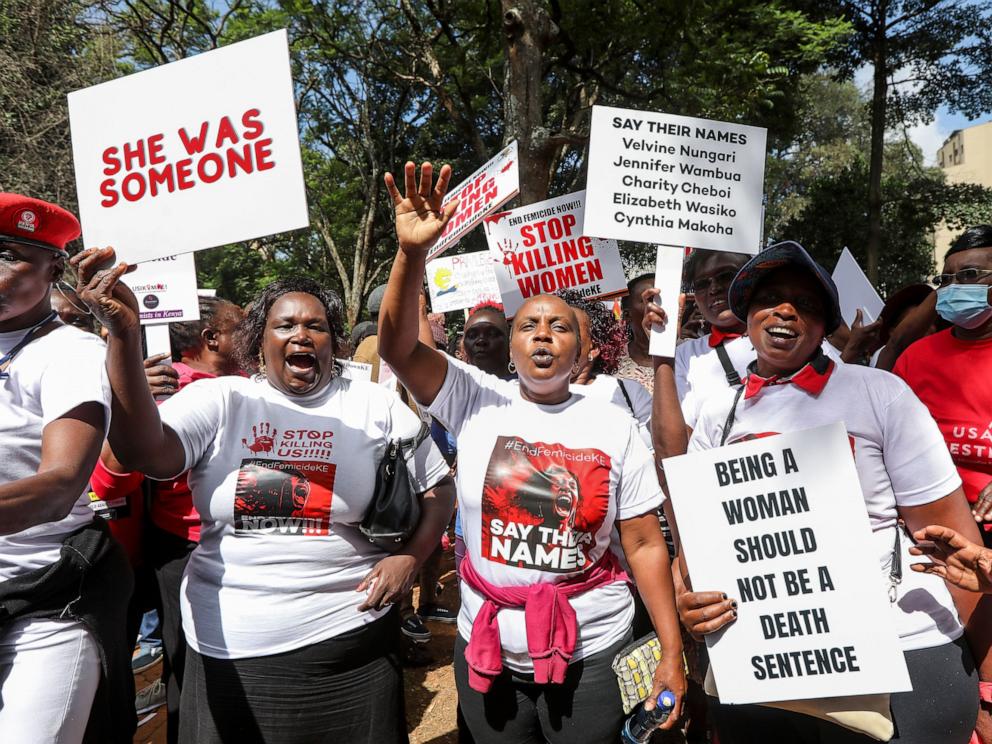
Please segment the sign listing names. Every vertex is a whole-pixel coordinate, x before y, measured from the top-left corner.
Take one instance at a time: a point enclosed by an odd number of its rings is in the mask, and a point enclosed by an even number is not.
[[[751,126],[673,115],[600,106],[593,107],[587,188],[586,232],[597,237],[756,254],[761,240],[762,202],[766,130]]]
[[[706,639],[721,702],[740,704],[897,692],[912,689],[893,619],[880,564],[845,426],[841,422],[823,427],[765,437],[667,459],[664,464],[692,584],[696,591],[722,591],[739,602],[738,619]]]

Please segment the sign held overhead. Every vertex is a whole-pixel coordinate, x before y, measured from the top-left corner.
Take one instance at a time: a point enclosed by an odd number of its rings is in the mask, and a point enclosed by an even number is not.
[[[74,92],[68,98],[76,181],[84,241],[87,246],[114,246],[118,258],[131,264],[301,228],[309,225],[286,31],[282,30]]]
[[[431,261],[455,244],[466,234],[480,224],[485,217],[519,194],[519,167],[517,142],[514,141],[456,187],[448,191],[442,203],[447,204],[455,198],[459,199],[458,210],[449,222],[440,238],[427,255],[427,260]]]
[[[470,308],[485,301],[500,302],[500,293],[494,269],[494,260],[488,250],[451,256],[444,256],[429,263],[426,268],[426,274],[432,310],[441,313]]]
[[[565,289],[573,289],[590,298],[606,298],[626,293],[626,281],[616,241],[588,237],[584,227],[584,212],[585,192],[580,191],[490,216],[486,220],[486,235],[496,268],[496,276],[507,317],[512,317],[527,298],[535,295],[553,293]]]
[[[586,233],[600,237],[753,254],[759,250],[762,221],[762,201],[766,130],[757,127],[665,114],[594,105],[592,115],[587,191]]]

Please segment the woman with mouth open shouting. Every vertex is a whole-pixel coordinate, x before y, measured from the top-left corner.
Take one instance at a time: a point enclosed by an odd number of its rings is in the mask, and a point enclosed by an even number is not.
[[[455,652],[456,681],[462,713],[476,742],[613,744],[617,740],[624,716],[611,663],[617,652],[631,640],[632,598],[623,573],[609,549],[612,526],[618,524],[622,545],[663,647],[663,657],[654,679],[654,697],[667,687],[680,699],[664,729],[675,725],[685,686],[681,648],[668,555],[655,513],[663,500],[650,455],[628,413],[613,404],[570,392],[569,379],[578,362],[579,341],[576,315],[562,299],[544,294],[528,299],[512,319],[509,362],[520,383],[506,382],[419,343],[416,308],[427,255],[457,208],[457,202],[442,206],[452,169],[444,165],[435,185],[431,163],[421,165],[419,184],[414,163],[406,163],[404,197],[389,173],[384,180],[395,205],[398,248],[380,313],[379,351],[414,397],[455,436],[459,444],[458,489],[467,554],[461,565],[461,606]]]
[[[836,364],[821,349],[823,337],[841,323],[837,291],[832,279],[798,244],[784,241],[758,254],[739,271],[729,287],[729,306],[745,323],[757,357],[749,366],[742,386],[710,399],[703,406],[687,448],[691,452],[775,434],[843,422],[847,429],[880,563],[864,570],[877,570],[889,582],[893,613],[914,691],[891,694],[890,704],[896,732],[892,742],[963,744],[968,741],[978,713],[977,676],[971,650],[980,662],[987,652],[989,622],[980,618],[986,608],[976,609],[976,598],[934,577],[908,570],[912,542],[899,521],[915,530],[930,524],[945,524],[978,537],[957,474],[933,419],[905,383],[889,373],[857,365]],[[781,741],[825,744],[874,741],[868,736],[811,715],[755,705],[724,705],[711,697],[711,713],[723,744]],[[697,637],[720,630],[749,609],[725,593],[732,587],[699,587],[697,591],[680,586],[678,605],[683,624]],[[678,432],[680,413],[673,400],[670,365],[658,364],[654,413],[656,448],[671,453],[671,432]],[[644,323],[661,321],[660,307],[651,302]],[[686,585],[690,583],[680,556],[677,562]],[[905,565],[900,582],[891,575]],[[892,561],[898,549],[901,563]]]
[[[85,251],[76,257],[80,296],[109,330],[107,365],[114,397],[110,445],[123,466],[163,481],[186,471],[195,506],[202,520],[200,541],[188,561],[182,588],[183,625],[188,645],[180,709],[180,744],[356,742],[407,742],[400,666],[395,652],[400,621],[389,605],[408,591],[420,566],[437,544],[451,514],[454,496],[447,465],[428,436],[413,453],[404,450],[415,490],[422,493],[422,517],[416,532],[402,549],[387,557],[357,529],[372,499],[376,467],[392,441],[417,435],[421,423],[396,395],[376,385],[339,377],[334,362],[342,325],[340,299],[311,280],[296,278],[274,281],[254,299],[234,338],[242,367],[260,369],[253,378],[221,377],[194,382],[157,408],[144,379],[137,302],[121,279],[127,265],[100,269],[115,257],[110,248]]]

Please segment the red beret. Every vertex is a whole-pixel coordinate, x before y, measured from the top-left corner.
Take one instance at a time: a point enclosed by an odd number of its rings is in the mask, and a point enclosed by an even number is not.
[[[65,245],[81,235],[80,224],[74,215],[59,206],[37,199],[10,192],[0,192],[0,238],[65,254]]]

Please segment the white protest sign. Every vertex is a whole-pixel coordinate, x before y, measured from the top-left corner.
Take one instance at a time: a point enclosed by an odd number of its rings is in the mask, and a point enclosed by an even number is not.
[[[584,206],[585,192],[580,191],[487,217],[485,223],[487,240],[496,265],[496,275],[507,318],[512,317],[527,298],[538,294],[573,289],[590,298],[604,298],[626,293],[626,281],[616,241],[589,238],[584,231]]]
[[[717,633],[705,636],[721,702],[739,704],[905,691],[912,689],[895,626],[895,613],[901,612],[889,602],[848,437],[843,422],[827,426],[757,439],[664,460],[664,466],[693,588],[698,591],[722,591],[739,602],[738,619]]]
[[[141,325],[149,325],[200,319],[199,300],[194,254],[188,253],[139,263],[134,271],[124,276],[123,281],[134,293],[139,303]]]
[[[755,254],[760,246],[766,129],[688,117],[599,106],[593,106],[587,184],[586,232],[597,237]]]
[[[85,246],[114,246],[119,260],[135,263],[305,227],[309,225],[286,33],[285,29],[68,94],[76,184]]]
[[[369,363],[357,362],[352,360],[336,359],[336,361],[341,367],[341,378],[370,382],[372,377],[373,365]]]
[[[660,297],[656,299],[661,305],[666,314],[668,321],[664,327],[653,325],[649,341],[649,353],[655,356],[674,357],[676,345],[679,337],[679,300],[681,292],[683,265],[686,250],[669,246],[658,246],[655,273],[655,287],[660,290]]]
[[[499,208],[519,193],[519,167],[517,142],[514,141],[457,186],[449,190],[442,203],[446,204],[456,197],[459,201],[458,210],[446,227],[439,240],[426,256],[428,261],[435,259],[473,229],[488,215]]]
[[[168,354],[171,358],[171,342],[168,323],[156,325],[146,325],[144,328],[147,356],[150,357],[160,354]],[[166,363],[172,363],[170,358]]]
[[[480,251],[472,253],[441,257],[427,264],[426,271],[427,282],[431,300],[431,307],[434,312],[442,313],[473,307],[481,302],[491,301],[500,302],[500,292],[494,268],[494,260],[489,251]]]
[[[879,317],[884,305],[883,301],[846,246],[842,252],[832,275],[838,291],[843,320],[850,326],[854,323],[858,309],[863,309],[863,324],[871,323]]]

